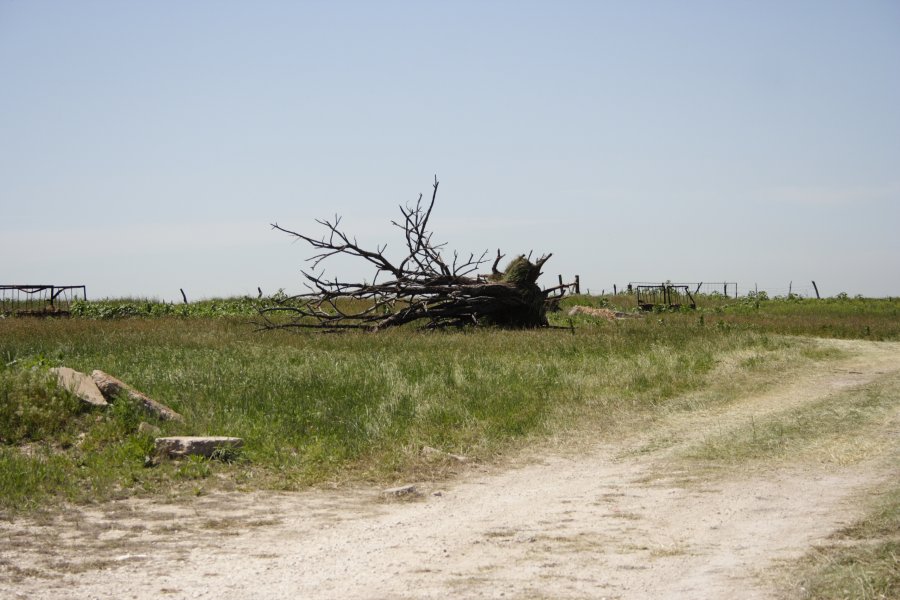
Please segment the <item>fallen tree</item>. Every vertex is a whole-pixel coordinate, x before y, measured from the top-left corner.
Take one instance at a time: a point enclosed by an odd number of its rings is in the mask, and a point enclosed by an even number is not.
[[[435,203],[439,183],[435,177],[431,199],[426,205],[421,193],[414,206],[400,207],[403,219],[391,223],[403,232],[406,247],[403,259],[391,261],[385,254],[386,245],[372,250],[361,247],[356,240],[340,228],[341,219],[337,216],[332,220],[316,220],[327,230],[323,238],[316,238],[284,228],[276,223],[271,226],[309,244],[317,253],[309,259],[314,272],[328,258],[338,255],[355,256],[376,268],[373,282],[351,283],[303,271],[309,292],[288,298],[278,304],[262,310],[265,328],[318,328],[326,330],[361,329],[374,331],[419,321],[427,328],[474,325],[493,325],[510,328],[533,328],[547,326],[546,309],[557,301],[570,286],[562,285],[543,290],[536,283],[542,268],[553,254],[546,254],[532,262],[530,256],[520,255],[511,260],[502,272],[497,269],[504,256],[498,250],[489,274],[480,275],[476,272],[489,261],[487,252],[462,258],[455,252],[448,262],[441,253],[446,244],[434,244],[428,225]]]

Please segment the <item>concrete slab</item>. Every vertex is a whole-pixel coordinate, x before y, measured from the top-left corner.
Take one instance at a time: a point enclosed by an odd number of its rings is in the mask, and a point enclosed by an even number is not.
[[[59,386],[71,392],[84,402],[92,406],[101,407],[109,406],[103,395],[93,380],[89,375],[79,372],[67,367],[56,367],[49,370],[57,376],[57,381]]]

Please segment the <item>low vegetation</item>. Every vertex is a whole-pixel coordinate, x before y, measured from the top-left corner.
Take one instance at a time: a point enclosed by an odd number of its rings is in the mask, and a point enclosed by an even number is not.
[[[688,458],[726,464],[793,459],[814,455],[819,461],[853,462],[857,456],[866,456],[869,445],[881,443],[872,434],[879,424],[889,421],[892,411],[896,410],[897,398],[900,393],[900,381],[896,377],[880,378],[866,386],[830,395],[816,402],[807,403],[798,408],[789,409],[758,419],[752,418],[736,427],[715,433],[685,453]],[[827,447],[827,454],[821,451]]]
[[[103,320],[140,317],[145,318],[175,317],[188,318],[255,317],[263,307],[284,301],[288,298],[282,291],[273,296],[256,298],[244,297],[210,299],[189,303],[176,303],[134,298],[95,300],[91,301],[77,300],[71,304],[70,310],[72,317]]]
[[[895,487],[885,491],[873,504],[865,518],[835,533],[826,544],[819,546],[796,564],[792,570],[793,582],[789,597],[794,598],[824,600],[840,600],[850,598],[865,600],[881,600],[895,598],[900,587],[900,489]]]

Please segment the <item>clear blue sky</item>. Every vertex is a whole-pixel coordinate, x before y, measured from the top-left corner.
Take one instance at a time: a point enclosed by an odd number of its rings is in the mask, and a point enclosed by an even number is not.
[[[812,279],[824,294],[900,295],[900,3],[895,1],[571,2],[480,1],[432,2],[159,2],[0,0],[0,283],[86,284],[90,296],[141,296],[175,299],[183,287],[191,298],[302,289],[299,273],[310,251],[268,227],[272,223],[315,234],[314,219],[339,213],[360,242],[400,250],[403,242],[389,222],[437,176],[442,181],[433,223],[435,236],[459,251],[553,252],[543,283],[577,273],[592,292],[633,281],[737,281],[742,289],[811,292]],[[341,262],[327,272],[344,277],[371,277],[371,271]]]

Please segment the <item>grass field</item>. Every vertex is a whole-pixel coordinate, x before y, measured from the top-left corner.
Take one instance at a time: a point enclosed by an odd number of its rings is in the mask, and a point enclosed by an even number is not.
[[[835,358],[803,336],[900,340],[899,301],[842,298],[819,299],[702,298],[699,311],[660,312],[615,322],[557,312],[551,321],[561,329],[530,331],[471,330],[431,333],[405,329],[374,334],[323,335],[311,332],[257,331],[252,318],[258,304],[248,299],[219,300],[180,306],[136,300],[82,304],[70,319],[0,318],[0,511],[7,514],[48,508],[65,501],[84,503],[136,495],[202,494],[215,489],[297,489],[310,485],[351,480],[385,483],[416,477],[442,477],[454,464],[421,455],[425,446],[487,462],[530,442],[589,431],[592,437],[613,436],[668,414],[732,400],[734,390],[750,382],[759,387],[784,378],[811,362]],[[60,364],[85,372],[101,368],[184,414],[185,423],[157,422],[121,399],[105,412],[90,411],[55,386],[46,369]],[[141,421],[149,421],[165,434],[227,435],[245,438],[245,449],[231,462],[200,460],[147,463],[155,434],[139,431]],[[787,433],[781,424],[764,423],[731,439],[711,439],[700,451],[708,459],[735,461],[783,451],[783,439],[803,437],[810,414],[797,414],[790,421],[801,425]],[[630,296],[567,298],[563,308],[576,303],[631,311]],[[824,411],[832,419],[822,427],[840,428],[851,418],[836,405]],[[889,516],[876,519],[896,526],[896,501]]]
[[[418,454],[424,445],[485,460],[528,440],[590,425],[591,431],[608,431],[668,410],[690,410],[683,392],[703,388],[719,391],[704,395],[710,401],[727,401],[727,387],[750,377],[757,383],[818,358],[804,341],[781,333],[900,339],[896,302],[889,300],[768,300],[709,297],[698,311],[651,313],[639,318],[611,322],[581,315],[569,319],[563,311],[552,316],[555,323],[573,330],[424,332],[406,329],[378,334],[323,335],[309,332],[258,331],[251,317],[259,303],[251,299],[213,300],[185,306],[133,300],[81,304],[72,319],[0,318],[0,505],[8,510],[66,500],[83,501],[162,490],[201,491],[211,486],[296,488],[319,482],[364,477],[386,482],[425,467]],[[145,417],[127,403],[117,403],[110,413],[89,413],[51,383],[47,368],[62,365],[86,372],[101,368],[185,414],[185,424],[155,423],[167,434],[236,435],[245,439],[246,448],[236,463],[203,462],[143,467],[153,437],[136,429]],[[574,303],[630,309],[628,296],[569,298],[563,308]]]

